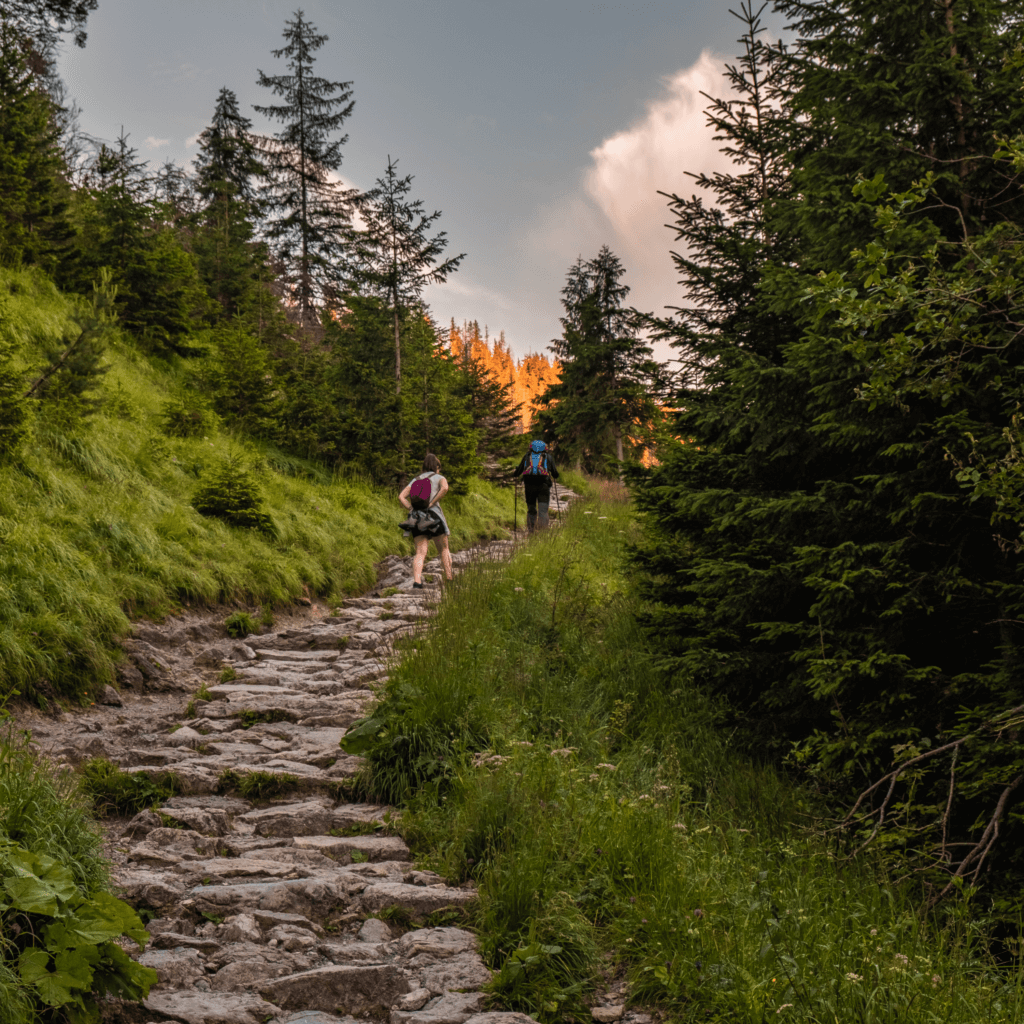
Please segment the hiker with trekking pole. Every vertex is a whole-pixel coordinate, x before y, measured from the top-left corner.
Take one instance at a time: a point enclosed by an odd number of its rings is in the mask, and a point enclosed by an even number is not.
[[[513,479],[522,476],[527,510],[527,531],[532,532],[536,529],[544,529],[548,527],[550,498],[553,481],[558,479],[559,474],[543,440],[532,440],[529,450],[513,472]]]

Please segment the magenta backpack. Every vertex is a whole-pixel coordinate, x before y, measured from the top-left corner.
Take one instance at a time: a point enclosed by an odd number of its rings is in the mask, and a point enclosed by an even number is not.
[[[427,476],[413,481],[410,488],[410,501],[413,508],[418,510],[425,509],[429,506],[432,493],[431,477]]]

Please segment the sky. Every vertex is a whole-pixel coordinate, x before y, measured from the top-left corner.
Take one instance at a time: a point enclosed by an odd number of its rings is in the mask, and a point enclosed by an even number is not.
[[[630,304],[657,312],[681,298],[669,253],[674,241],[661,191],[690,193],[687,173],[728,167],[705,125],[703,92],[723,94],[722,62],[735,54],[740,25],[729,13],[732,0],[659,0],[604,3],[564,0],[306,0],[304,15],[331,38],[317,53],[316,73],[331,80],[352,81],[355,101],[341,172],[346,181],[365,190],[395,157],[401,173],[414,175],[412,197],[443,213],[436,225],[448,233],[450,254],[467,253],[461,269],[444,285],[431,286],[426,295],[437,321],[474,319],[496,336],[502,330],[517,356],[543,350],[560,332],[560,291],[570,264],[608,244],[625,264]],[[272,100],[256,83],[257,72],[282,73],[285,65],[271,55],[297,5],[294,0],[102,0],[89,20],[87,48],[65,47],[59,66],[72,94],[82,108],[81,128],[94,137],[113,141],[123,127],[142,156],[157,166],[168,160],[187,165],[196,153],[195,139],[208,123],[221,86],[233,89],[258,131],[272,129],[251,107]]]

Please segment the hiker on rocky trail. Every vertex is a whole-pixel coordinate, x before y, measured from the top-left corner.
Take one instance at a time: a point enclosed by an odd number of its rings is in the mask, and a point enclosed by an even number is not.
[[[548,514],[552,481],[559,479],[559,474],[543,440],[537,439],[532,442],[529,450],[512,474],[514,479],[522,475],[527,509],[527,528],[529,532],[547,528],[549,520]]]
[[[434,540],[447,580],[453,579],[452,562],[448,539],[450,532],[440,502],[448,490],[448,481],[440,473],[440,461],[434,454],[426,453],[422,465],[422,472],[411,481],[399,495],[399,502],[411,512],[409,523],[416,517],[420,519],[419,523],[404,532],[406,536],[412,536],[415,541],[415,551],[413,565],[413,589],[423,589],[422,574],[430,540]],[[432,515],[417,517],[417,513],[429,513]]]

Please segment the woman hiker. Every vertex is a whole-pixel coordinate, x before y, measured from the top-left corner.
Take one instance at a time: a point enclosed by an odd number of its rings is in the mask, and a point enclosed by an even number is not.
[[[415,508],[411,497],[414,487],[418,495],[427,488],[416,486],[419,481],[429,481],[429,495],[424,506],[420,498],[417,503],[435,513],[445,531],[433,537],[447,580],[454,578],[448,539],[450,531],[439,501],[448,492],[448,482],[440,473],[440,460],[433,454],[427,453],[423,460],[421,473],[412,480],[399,495],[399,501],[408,510]],[[414,536],[415,550],[413,565],[413,589],[423,589],[422,574],[431,537],[426,534],[418,534]]]
[[[548,515],[552,480],[559,477],[558,471],[548,452],[544,441],[537,439],[532,442],[529,450],[512,474],[513,478],[523,476],[527,513],[527,528],[530,533],[536,528],[545,529],[548,525]]]

